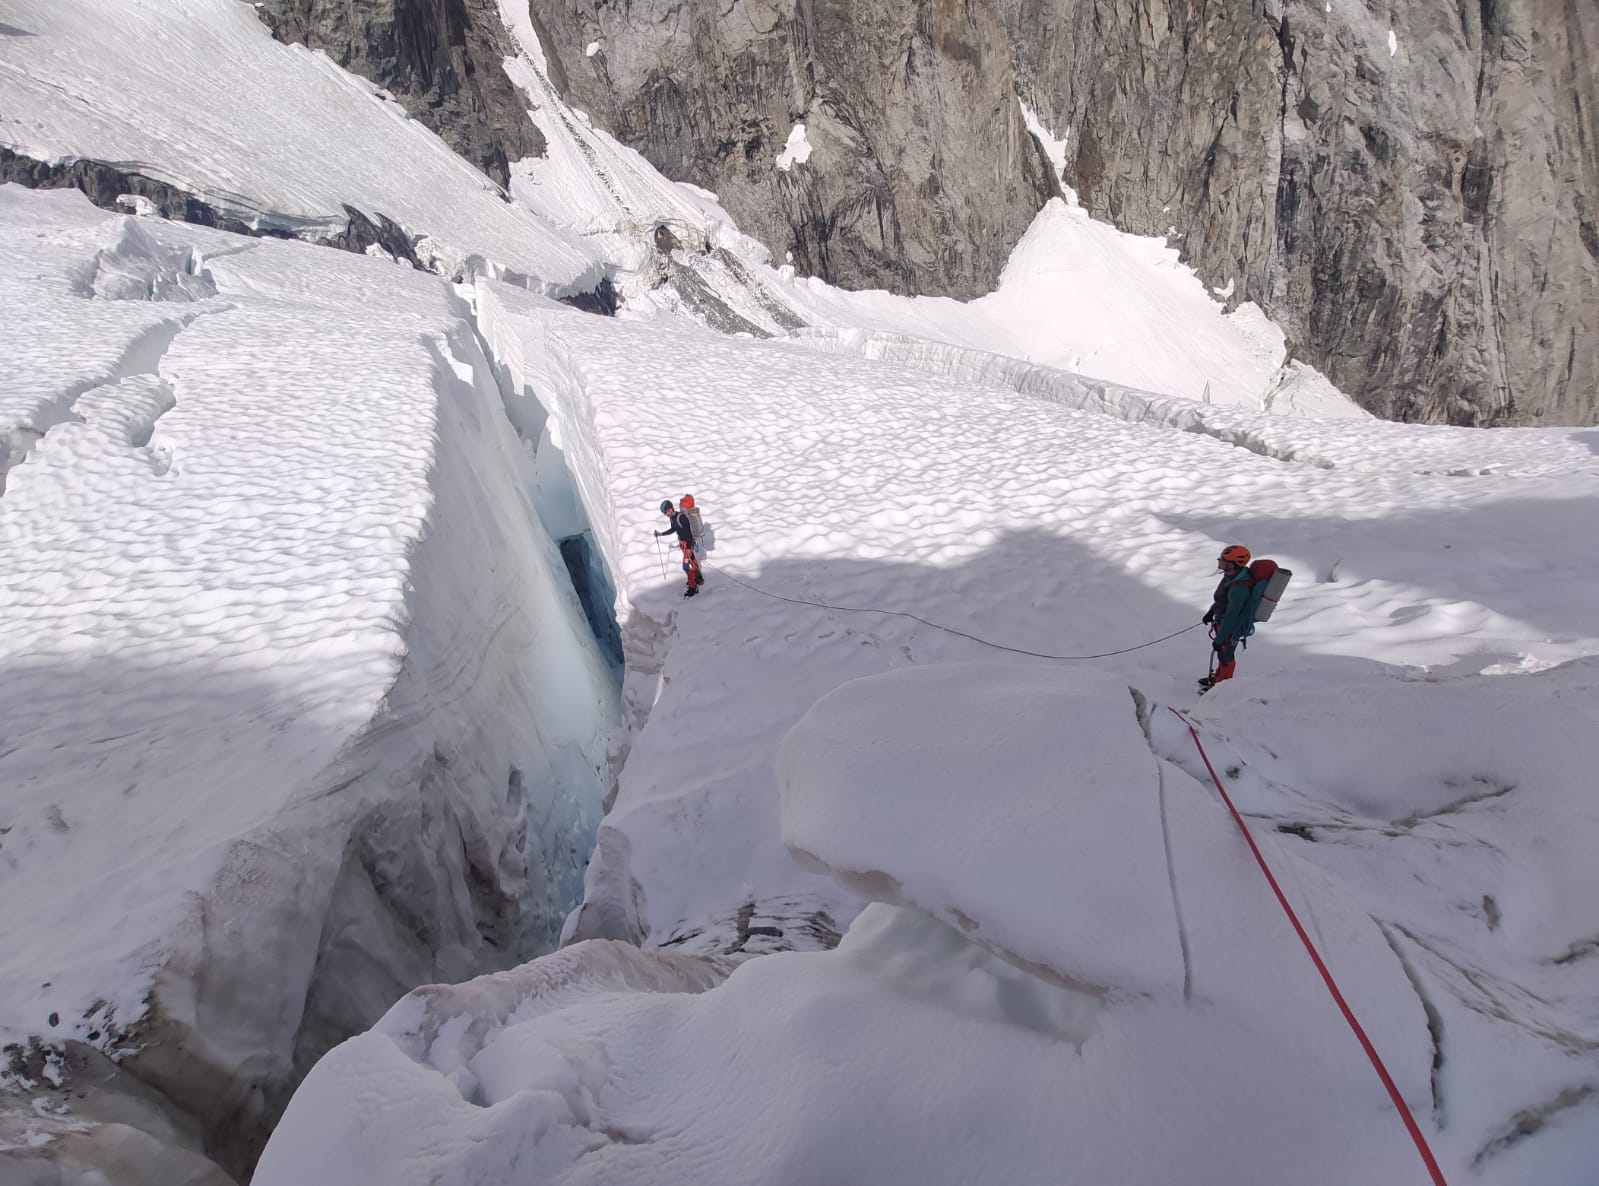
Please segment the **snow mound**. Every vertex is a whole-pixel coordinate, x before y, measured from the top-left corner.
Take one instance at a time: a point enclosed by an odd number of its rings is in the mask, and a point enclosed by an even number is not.
[[[1183,971],[1162,843],[1158,767],[1141,730],[1126,682],[1088,669],[1008,669],[996,680],[992,666],[956,663],[917,668],[851,681],[821,699],[785,738],[777,760],[783,840],[802,863],[823,868],[863,896],[920,909],[1019,965],[1098,991],[1171,992],[1181,990]],[[1041,896],[1026,879],[995,876],[1006,867],[1056,870],[1050,894]],[[1092,909],[1061,912],[1060,900],[1094,904]],[[1112,849],[1117,861],[1095,859]]]
[[[1071,198],[1046,202],[1013,250],[995,291],[967,303],[939,297],[899,298],[883,292],[842,292],[812,280],[790,280],[796,298],[816,326],[862,329],[929,339],[965,349],[985,350],[1104,383],[1157,393],[1182,401],[1251,409],[1272,409],[1359,420],[1368,415],[1311,368],[1285,366],[1284,334],[1252,303],[1228,312],[1164,239],[1127,234],[1094,219]]]
[[[562,1171],[618,1143],[643,1143],[652,1136],[612,1122],[606,1102],[596,1093],[614,1071],[610,1026],[638,1033],[637,1025],[682,1017],[687,994],[702,993],[725,979],[733,965],[727,961],[653,952],[606,940],[591,940],[564,949],[524,967],[458,985],[420,988],[396,1004],[372,1031],[341,1046],[315,1068],[259,1162],[254,1182],[301,1186],[324,1183],[456,1186],[565,1181]]]

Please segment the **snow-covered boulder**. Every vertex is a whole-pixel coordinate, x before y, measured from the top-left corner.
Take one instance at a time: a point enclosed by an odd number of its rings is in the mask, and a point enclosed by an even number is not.
[[[615,1070],[615,1041],[622,1034],[671,1040],[670,1029],[694,997],[722,982],[734,964],[727,960],[642,951],[618,941],[590,939],[530,964],[460,985],[419,988],[395,1006],[372,1031],[346,1043],[316,1066],[312,1082],[298,1093],[258,1167],[255,1183],[447,1183],[557,1182],[570,1166],[614,1146],[648,1143],[650,1134],[613,1123],[607,1102],[594,1094]]]
[[[414,985],[513,964],[552,947],[576,897],[606,785],[615,680],[593,641],[556,546],[535,517],[521,475],[525,462],[463,302],[442,280],[372,258],[103,213],[74,193],[40,193],[0,186],[1,300],[29,362],[0,376],[0,429],[12,442],[0,512],[0,758],[1,1036],[19,1073],[5,1080],[0,1111],[77,1106],[70,1072],[30,1077],[27,1066],[74,1041],[105,1053],[191,1124],[229,1172],[244,1173],[297,1080],[327,1047],[364,1028]],[[49,1140],[0,1150],[0,1159],[49,1159]]]

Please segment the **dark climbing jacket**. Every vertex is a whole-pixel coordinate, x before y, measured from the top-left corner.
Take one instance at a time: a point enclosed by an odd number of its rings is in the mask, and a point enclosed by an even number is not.
[[[1235,641],[1251,632],[1250,607],[1252,590],[1250,569],[1242,567],[1237,573],[1224,575],[1219,582],[1213,595],[1213,604],[1202,621],[1214,625],[1217,642]]]
[[[682,509],[674,512],[671,518],[671,528],[679,541],[693,547],[695,540],[689,517]]]

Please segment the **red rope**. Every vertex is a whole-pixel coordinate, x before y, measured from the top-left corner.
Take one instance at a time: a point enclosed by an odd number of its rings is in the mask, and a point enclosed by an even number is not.
[[[1168,706],[1187,728],[1198,750],[1206,769],[1272,890],[1333,998],[1366,1054],[1398,1112],[1435,1186],[1448,1186],[1420,1128],[1372,1043],[1352,1011],[1283,892],[1259,849],[1247,824],[1233,803],[1212,765],[1193,724],[1177,709]]]

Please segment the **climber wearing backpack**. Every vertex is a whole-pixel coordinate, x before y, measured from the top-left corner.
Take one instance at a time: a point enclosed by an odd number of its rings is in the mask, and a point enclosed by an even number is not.
[[[695,539],[689,514],[675,508],[670,500],[664,500],[660,505],[661,512],[667,516],[670,524],[669,530],[653,532],[656,537],[676,535],[683,557],[682,567],[687,579],[687,587],[683,596],[694,597],[704,582],[695,551]]]
[[[1213,603],[1202,619],[1203,623],[1210,625],[1213,651],[1213,668],[1210,674],[1198,681],[1203,689],[1233,677],[1236,664],[1236,648],[1242,637],[1251,592],[1249,576],[1250,551],[1241,545],[1232,545],[1223,549],[1218,558],[1218,570],[1223,574],[1213,594]]]
[[[1197,681],[1205,690],[1233,677],[1236,665],[1236,648],[1252,635],[1256,624],[1268,620],[1293,573],[1270,559],[1251,560],[1250,550],[1240,545],[1230,545],[1222,550],[1218,559],[1218,569],[1223,574],[1213,594],[1213,602],[1201,621],[1210,625],[1214,658],[1212,673]]]

